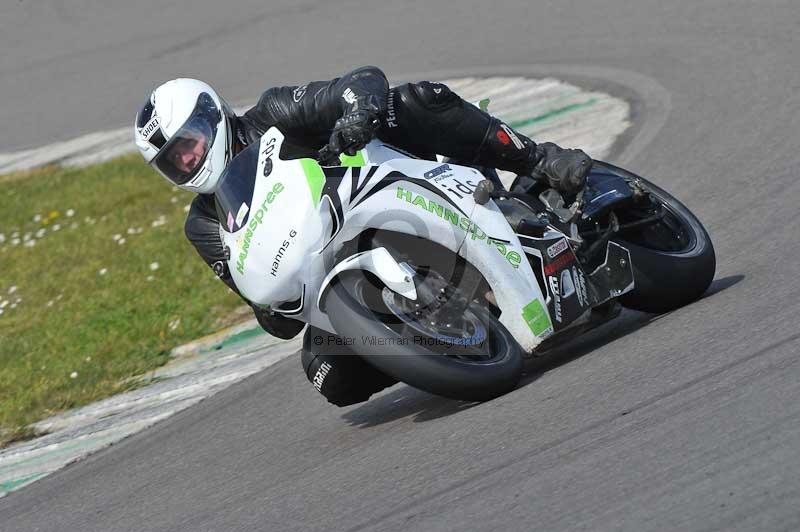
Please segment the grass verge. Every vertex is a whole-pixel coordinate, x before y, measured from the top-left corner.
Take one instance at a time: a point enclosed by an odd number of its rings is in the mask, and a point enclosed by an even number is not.
[[[183,235],[183,224],[192,195],[169,186],[135,154],[84,169],[50,168],[0,176],[0,356],[0,447],[30,434],[29,424],[61,410],[79,406],[136,386],[135,378],[165,363],[172,347],[227,326],[235,320],[242,301],[212,274]]]

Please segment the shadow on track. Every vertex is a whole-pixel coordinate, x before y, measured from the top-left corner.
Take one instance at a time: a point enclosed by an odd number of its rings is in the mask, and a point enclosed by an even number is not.
[[[470,408],[480,403],[458,401],[430,394],[401,383],[389,392],[372,399],[351,411],[346,412],[342,416],[350,425],[362,428],[372,427],[414,415],[413,422],[423,422],[445,417]]]
[[[737,274],[714,280],[700,299],[702,300],[708,298],[733,286],[745,279],[745,275],[741,274]]]
[[[651,314],[625,309],[618,317],[603,325],[587,332],[563,344],[552,348],[540,356],[526,360],[525,373],[519,387],[528,386],[546,372],[579,358],[599,347],[605,345],[645,327],[649,324],[670,314]],[[737,284],[744,279],[745,275],[734,275],[714,280],[700,300],[704,300]]]
[[[342,418],[352,426],[367,428],[398,420],[413,415],[413,422],[423,422],[446,417],[473,407],[480,403],[471,403],[448,399],[426,393],[401,383],[399,388],[393,389],[343,414]],[[530,385],[545,373],[585,355],[598,348],[643,328],[667,314],[655,315],[625,309],[617,318],[599,327],[547,351],[543,355],[527,359],[525,365],[525,372],[518,388]],[[706,299],[739,283],[744,279],[745,275],[734,275],[715,280],[701,299]]]

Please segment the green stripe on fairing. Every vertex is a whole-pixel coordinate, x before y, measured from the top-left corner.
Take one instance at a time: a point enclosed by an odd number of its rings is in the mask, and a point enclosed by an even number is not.
[[[319,204],[321,193],[325,180],[324,174],[318,163],[312,159],[301,159],[301,164],[307,180],[313,203],[315,207]]]
[[[10,491],[19,487],[25,484],[36,480],[46,475],[48,473],[37,473],[23,477],[17,479],[0,482],[0,493]]]
[[[585,102],[572,104],[546,112],[546,113],[527,119],[509,123],[509,126],[514,129],[522,128],[554,117],[571,111],[591,106],[597,102],[597,98],[592,98]]]
[[[349,156],[344,154],[340,155],[341,166],[350,167],[361,167],[365,166],[365,162],[362,151],[358,151],[355,156]]]

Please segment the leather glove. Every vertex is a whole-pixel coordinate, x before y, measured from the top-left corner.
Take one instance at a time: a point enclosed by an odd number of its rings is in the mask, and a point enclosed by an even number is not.
[[[536,145],[535,153],[536,162],[530,174],[536,179],[544,179],[554,189],[560,192],[571,193],[576,193],[585,187],[587,176],[592,167],[593,161],[586,153],[578,149],[564,149],[553,143],[548,142]]]
[[[357,151],[363,148],[367,143],[371,141],[380,126],[378,101],[373,95],[365,98],[361,98],[354,103],[352,109],[336,121],[328,146],[328,151],[335,156],[342,153],[351,156],[355,155]]]

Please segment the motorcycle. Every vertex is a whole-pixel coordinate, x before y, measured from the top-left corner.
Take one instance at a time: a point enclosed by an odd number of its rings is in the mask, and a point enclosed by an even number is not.
[[[697,218],[675,198],[651,182],[628,171],[596,160],[584,190],[568,199],[541,182],[519,175],[508,192],[494,187],[495,170],[415,158],[376,139],[354,156],[342,156],[338,164],[292,155],[291,145],[275,127],[232,159],[215,194],[222,237],[231,274],[242,295],[253,303],[322,330],[389,377],[440,396],[471,401],[489,400],[513,389],[521,378],[524,360],[617,316],[621,307],[656,313],[670,311],[701,297],[713,279],[716,258],[709,236]]]

